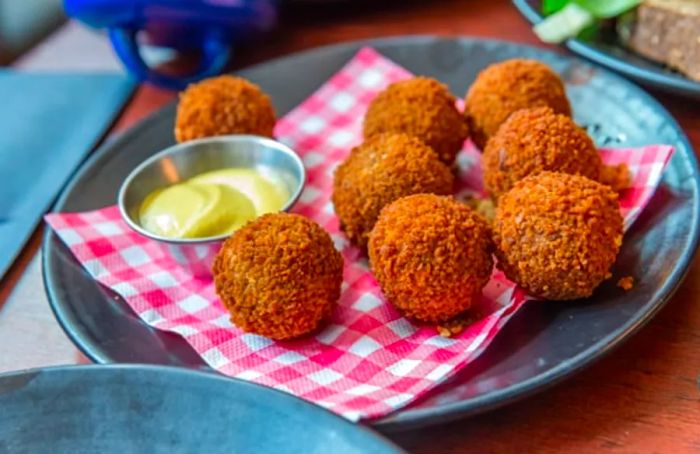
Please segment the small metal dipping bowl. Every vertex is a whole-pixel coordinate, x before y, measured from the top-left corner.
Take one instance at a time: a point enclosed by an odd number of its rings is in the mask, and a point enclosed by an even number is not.
[[[118,204],[122,217],[132,230],[157,242],[165,252],[184,268],[197,277],[210,276],[212,263],[223,242],[229,235],[211,237],[174,239],[160,236],[144,229],[139,221],[139,210],[145,198],[154,191],[178,183],[205,172],[234,167],[256,169],[262,176],[273,174],[285,184],[290,196],[281,211],[287,211],[295,204],[303,189],[306,178],[305,168],[299,156],[287,146],[272,139],[251,135],[231,135],[212,137],[178,144],[159,152],[136,167],[123,182],[118,195]]]

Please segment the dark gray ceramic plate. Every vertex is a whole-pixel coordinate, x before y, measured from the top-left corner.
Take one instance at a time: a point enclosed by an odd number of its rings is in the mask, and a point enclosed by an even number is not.
[[[677,72],[673,71],[658,63],[649,60],[629,50],[620,44],[603,40],[587,41],[576,39],[570,39],[563,44],[572,52],[601,65],[616,71],[645,85],[673,93],[692,97],[700,99],[700,83],[692,80]],[[513,4],[530,23],[535,24],[540,22],[543,18],[540,6],[542,0],[513,0]]]
[[[518,56],[544,60],[564,76],[577,121],[591,126],[597,141],[631,145],[666,143],[676,147],[676,152],[665,173],[663,183],[648,208],[627,235],[614,273],[641,277],[632,291],[625,293],[607,282],[588,301],[554,304],[531,302],[512,319],[487,352],[452,382],[414,406],[375,422],[378,429],[393,430],[430,424],[495,408],[544,388],[576,372],[620,343],[648,320],[665,303],[682,280],[696,247],[698,232],[698,170],[693,151],[673,118],[650,96],[622,78],[580,61],[534,48],[496,41],[423,37],[406,37],[332,46],[282,58],[239,72],[259,84],[270,94],[280,115],[293,108],[353,56],[359,47],[369,44],[415,73],[433,76],[449,84],[454,93],[463,94],[479,70],[493,62]],[[139,320],[122,300],[94,282],[52,232],[47,230],[43,251],[45,284],[51,304],[60,323],[78,346],[96,362],[132,362],[166,364],[195,368],[207,367],[180,336],[155,330]],[[146,157],[172,144],[173,104],[149,117],[130,131],[98,150],[71,182],[55,206],[56,211],[82,211],[114,204],[118,187],[129,171]]]
[[[314,453],[397,453],[404,452],[362,425],[354,424],[328,411],[285,393],[243,381],[229,379],[220,375],[164,366],[112,365],[60,367],[0,375],[0,453],[56,452],[73,453],[170,453],[177,452],[278,454],[287,452]]]

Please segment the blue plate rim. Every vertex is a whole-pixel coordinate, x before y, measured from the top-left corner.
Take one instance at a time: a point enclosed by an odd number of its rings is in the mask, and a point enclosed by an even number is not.
[[[62,374],[66,373],[77,374],[98,372],[108,374],[114,371],[126,372],[130,373],[138,371],[182,377],[188,380],[208,380],[212,382],[220,383],[224,386],[237,386],[247,389],[253,389],[273,395],[277,398],[295,402],[306,407],[319,415],[323,415],[354,432],[359,433],[378,444],[386,448],[386,452],[400,454],[405,452],[402,448],[362,423],[355,423],[337,414],[309,401],[279,390],[248,381],[226,376],[212,369],[201,370],[155,364],[121,363],[111,363],[107,364],[94,364],[62,365],[25,369],[0,373],[0,383],[6,380],[21,379],[22,384],[29,383],[40,375]]]

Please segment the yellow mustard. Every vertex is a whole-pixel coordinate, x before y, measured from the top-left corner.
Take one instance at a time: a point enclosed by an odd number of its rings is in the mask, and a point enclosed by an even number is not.
[[[241,227],[247,222],[263,214],[280,211],[288,199],[290,194],[281,179],[264,176],[255,169],[245,168],[229,168],[204,173],[183,182],[155,191],[147,196],[140,208],[139,215],[141,226],[154,234],[171,238],[199,238],[229,234]]]

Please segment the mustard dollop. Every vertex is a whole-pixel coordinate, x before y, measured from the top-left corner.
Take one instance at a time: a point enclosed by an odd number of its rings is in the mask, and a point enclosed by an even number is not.
[[[247,168],[228,168],[204,173],[183,182],[155,191],[147,196],[141,205],[139,213],[140,223],[143,228],[157,235],[172,238],[200,238],[230,234],[251,220],[263,214],[280,211],[289,198],[289,192],[281,179],[265,175],[255,169]]]

